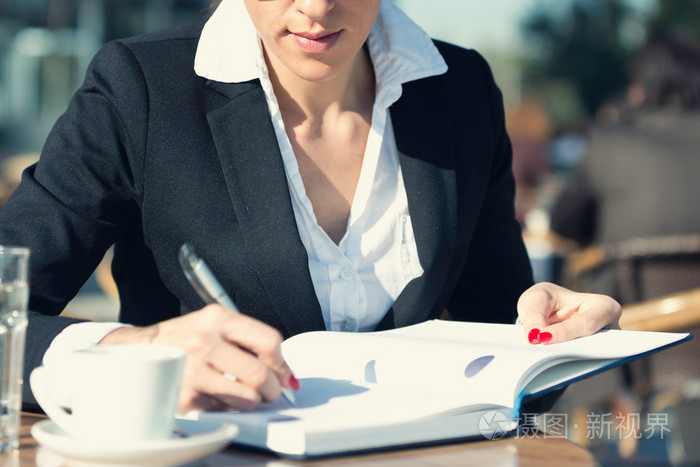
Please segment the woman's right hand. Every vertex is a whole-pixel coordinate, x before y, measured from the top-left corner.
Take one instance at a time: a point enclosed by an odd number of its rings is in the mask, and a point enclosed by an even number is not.
[[[229,409],[252,410],[262,401],[274,401],[280,396],[282,387],[296,390],[300,385],[281,355],[282,336],[277,330],[253,318],[233,312],[218,305],[209,305],[203,309],[147,327],[128,327],[118,328],[105,336],[99,344],[136,342],[183,347],[187,353],[179,399],[179,411],[183,413],[192,410],[225,410]]]

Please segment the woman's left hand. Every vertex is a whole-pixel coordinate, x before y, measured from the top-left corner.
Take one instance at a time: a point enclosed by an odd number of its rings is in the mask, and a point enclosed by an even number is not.
[[[621,315],[621,307],[619,303],[610,297],[604,295],[575,292],[551,283],[542,282],[534,285],[522,294],[517,305],[519,318],[529,342],[535,344],[545,344],[561,342],[593,334],[604,327],[619,329],[618,321]]]

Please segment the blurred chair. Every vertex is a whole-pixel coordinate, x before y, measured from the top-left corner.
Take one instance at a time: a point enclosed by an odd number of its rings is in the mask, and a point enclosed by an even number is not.
[[[112,261],[114,256],[114,251],[112,246],[105,254],[102,260],[95,270],[95,275],[97,282],[104,294],[117,304],[121,303],[120,302],[118,289],[111,270]]]
[[[675,235],[634,238],[613,244],[592,246],[574,254],[567,260],[566,273],[568,286],[575,290],[609,293],[623,305],[623,315],[621,322],[622,328],[655,331],[674,331],[691,332],[700,330],[700,235]],[[652,392],[675,388],[680,390],[683,385],[694,379],[700,378],[700,339],[660,353],[635,364],[630,370],[635,370],[634,385],[642,397],[650,396]],[[599,282],[604,282],[609,290],[597,289]]]
[[[700,409],[700,336],[690,341],[662,352],[653,356],[653,369],[642,384],[650,384],[647,405],[642,407],[650,413],[664,413],[668,415],[668,439],[666,443],[670,462],[674,465],[700,465],[700,446],[696,443],[699,430],[697,425]],[[700,287],[623,307],[620,323],[621,329],[644,331],[691,332],[697,337],[700,330]]]
[[[669,332],[689,332],[698,337],[679,346],[671,348],[636,363],[643,364],[631,370],[636,370],[634,383],[637,394],[648,397],[649,410],[657,410],[672,403],[681,396],[686,386],[700,382],[700,310],[700,287],[625,306],[620,321],[621,328],[629,330]]]
[[[565,281],[568,286],[575,290],[609,293],[623,305],[627,305],[700,286],[700,235],[684,235],[654,236],[633,238],[612,244],[594,245],[573,253],[567,258]],[[609,290],[602,290],[595,284],[604,281]]]
[[[693,328],[700,325],[700,288],[693,289],[630,305],[624,307],[620,322],[621,329],[628,330],[675,332]]]
[[[38,161],[40,156],[39,153],[30,152],[32,153],[26,153],[13,155],[3,160],[0,166],[0,209],[7,199],[20,183],[22,173],[24,169]]]
[[[568,254],[565,266],[565,284],[574,290],[611,294],[622,304],[623,310],[620,322],[622,329],[647,331],[690,332],[697,336],[700,331],[700,235],[672,235],[633,238],[612,244],[595,245]],[[700,381],[700,337],[624,366],[616,380],[608,378],[603,385],[607,387],[606,394],[616,393],[608,402],[613,413],[631,414],[638,413],[642,418],[648,414],[672,410],[684,400],[684,389]],[[630,457],[638,449],[635,434],[623,434],[617,448],[623,457]],[[578,410],[588,411],[588,404],[596,399],[592,397],[583,407],[576,405]],[[591,387],[580,387],[577,394],[589,391]]]
[[[87,282],[97,284],[97,291],[85,291],[83,288],[74,299],[69,302],[61,314],[64,316],[75,318],[101,322],[108,321],[119,321],[120,302],[117,287],[111,272],[111,266],[113,255],[113,248],[109,248],[96,268],[92,276]]]

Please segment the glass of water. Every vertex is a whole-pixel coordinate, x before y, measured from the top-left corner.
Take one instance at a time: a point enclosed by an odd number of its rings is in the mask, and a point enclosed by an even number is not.
[[[19,442],[22,378],[26,327],[27,322],[28,284],[28,266],[29,250],[25,248],[0,246],[0,454],[18,447]]]

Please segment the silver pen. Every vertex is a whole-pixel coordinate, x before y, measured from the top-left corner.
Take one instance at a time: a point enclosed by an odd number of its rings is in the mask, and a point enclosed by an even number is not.
[[[222,287],[211,271],[203,260],[197,256],[193,248],[188,242],[181,246],[179,253],[179,262],[189,282],[205,303],[210,304],[218,304],[236,313],[240,313],[240,311]],[[281,388],[283,396],[292,405],[296,405],[294,394],[289,388]],[[236,380],[236,377],[224,372],[224,376],[232,380]]]

